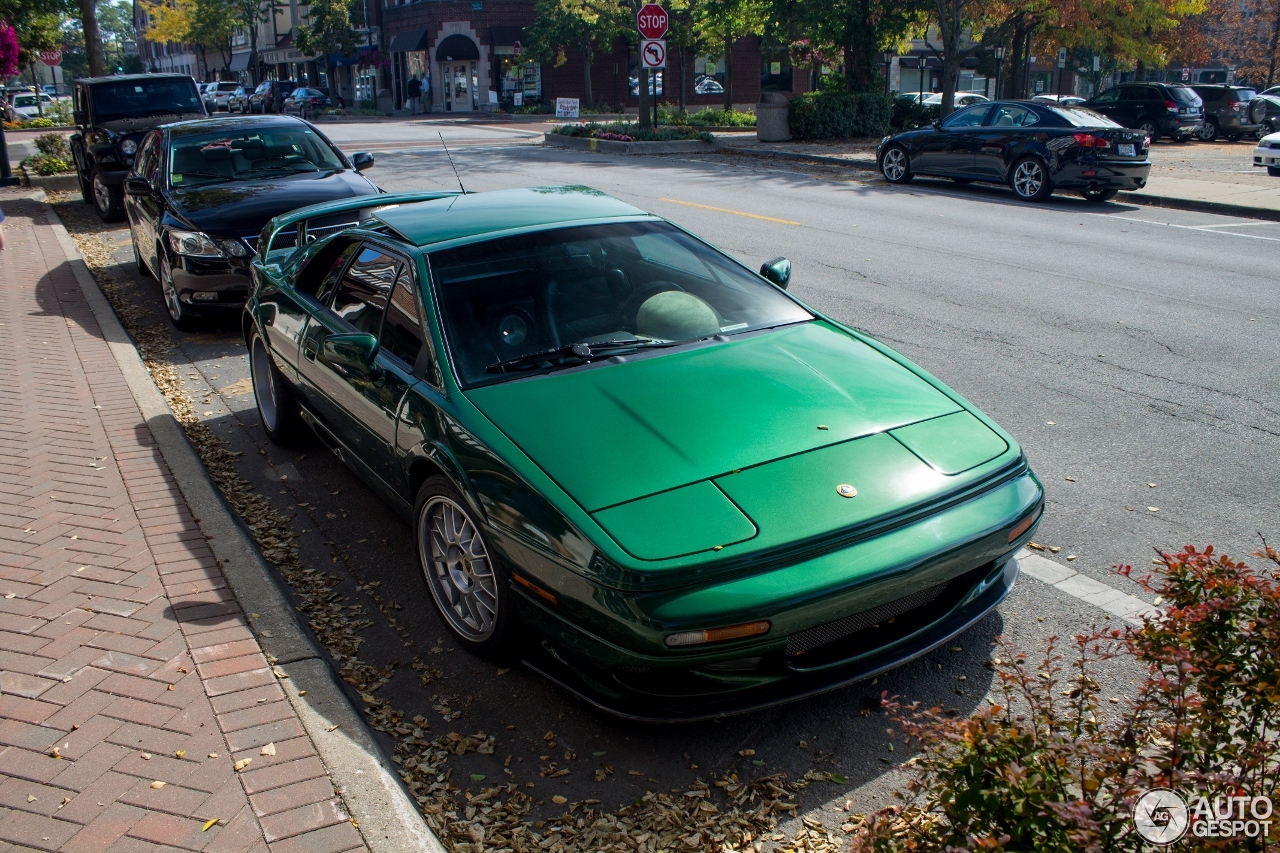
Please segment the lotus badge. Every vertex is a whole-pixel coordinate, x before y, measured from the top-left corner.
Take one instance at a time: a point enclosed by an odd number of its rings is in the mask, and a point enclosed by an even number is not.
[[[842,484],[837,486],[836,490],[839,495],[846,498],[851,498],[857,495],[857,491],[854,486],[847,484]]]

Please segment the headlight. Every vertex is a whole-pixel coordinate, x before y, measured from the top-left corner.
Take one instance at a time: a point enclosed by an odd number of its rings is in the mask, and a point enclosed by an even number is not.
[[[222,250],[226,254],[233,257],[246,257],[248,253],[247,249],[240,240],[232,239],[222,239],[214,238],[214,241]]]
[[[126,139],[120,144],[120,149],[123,154],[131,156],[137,151],[137,143],[132,139]]]
[[[178,254],[186,256],[214,258],[224,257],[223,251],[213,240],[203,233],[178,230],[169,232],[168,238],[172,250]]]

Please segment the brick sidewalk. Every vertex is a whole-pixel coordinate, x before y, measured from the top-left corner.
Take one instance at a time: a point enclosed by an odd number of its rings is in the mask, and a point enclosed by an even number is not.
[[[366,848],[284,695],[152,438],[39,203],[3,194],[7,248],[0,255],[0,519],[0,853],[16,850],[114,851],[185,850],[333,853]],[[234,764],[251,759],[238,773]]]

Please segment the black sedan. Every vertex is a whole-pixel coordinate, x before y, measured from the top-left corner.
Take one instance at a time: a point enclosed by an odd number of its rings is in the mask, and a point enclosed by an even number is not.
[[[176,327],[189,329],[199,316],[240,315],[249,289],[249,263],[259,232],[270,219],[298,207],[380,193],[378,187],[358,172],[373,166],[374,156],[359,152],[348,158],[311,124],[296,118],[263,116],[181,122],[159,126],[143,139],[125,185],[125,204],[138,271],[155,275],[161,285],[166,307]],[[355,223],[355,216],[308,229],[308,240]]]
[[[959,109],[930,126],[885,137],[876,149],[880,171],[890,183],[906,183],[917,175],[944,177],[963,183],[978,181],[1009,185],[1020,199],[1042,202],[1058,189],[1077,191],[1089,201],[1107,201],[1119,191],[1144,188],[1151,166],[1148,156],[1149,140],[1142,131],[1129,130],[1092,111],[1033,101],[996,101]]]
[[[296,114],[304,118],[310,117],[331,106],[331,100],[322,90],[314,88],[300,88],[294,90],[283,102],[282,111],[287,114]]]

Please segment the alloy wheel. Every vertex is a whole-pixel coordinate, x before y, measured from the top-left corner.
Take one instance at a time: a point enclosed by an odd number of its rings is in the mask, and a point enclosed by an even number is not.
[[[171,266],[167,257],[163,251],[158,251],[160,280],[165,306],[173,322],[177,325],[185,321],[183,307],[173,283]]]
[[[95,202],[99,211],[107,211],[111,205],[111,199],[109,189],[102,180],[100,175],[95,174],[92,180],[92,190]]]
[[[269,432],[276,431],[278,424],[279,411],[277,401],[277,390],[275,385],[271,362],[262,338],[255,334],[250,353],[251,375],[255,399],[261,420]]]
[[[442,613],[456,632],[471,642],[483,642],[493,634],[497,623],[499,600],[493,563],[477,527],[466,510],[448,497],[436,495],[425,503],[418,519],[420,557],[428,585]]]
[[[907,171],[907,161],[905,153],[901,148],[894,147],[889,149],[884,156],[882,164],[882,172],[889,181],[894,182],[901,180]]]
[[[1016,167],[1013,180],[1013,184],[1016,194],[1025,199],[1035,198],[1040,192],[1044,184],[1044,171],[1041,165],[1035,160],[1025,160]]]
[[[1197,132],[1197,136],[1201,141],[1208,142],[1212,142],[1218,137],[1219,133],[1217,125],[1211,121],[1205,121]]]

